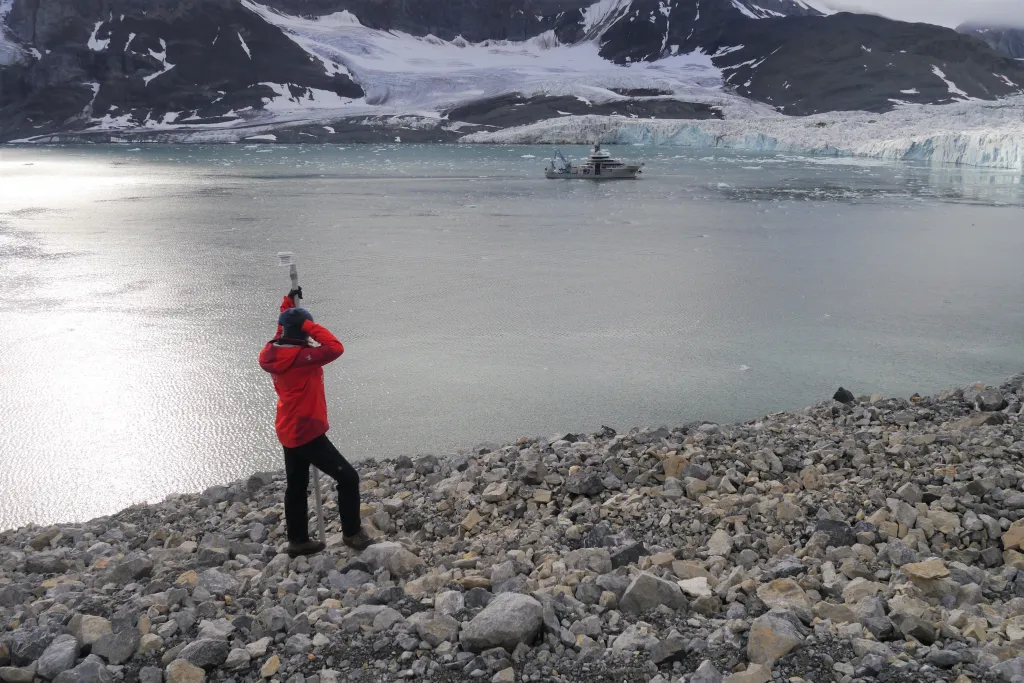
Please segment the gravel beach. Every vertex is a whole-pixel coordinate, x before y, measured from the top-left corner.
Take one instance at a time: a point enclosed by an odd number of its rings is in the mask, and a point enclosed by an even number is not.
[[[0,533],[0,682],[200,681],[273,681],[300,683],[428,681],[693,683],[991,681],[1024,682],[1024,374],[995,387],[975,386],[905,400],[840,392],[818,405],[737,425],[698,423],[677,427],[523,439],[508,445],[482,444],[459,454],[360,463],[364,524],[384,541],[357,555],[342,544],[334,495],[327,495],[328,551],[291,560],[284,552],[283,473],[269,473],[82,523],[26,527]]]

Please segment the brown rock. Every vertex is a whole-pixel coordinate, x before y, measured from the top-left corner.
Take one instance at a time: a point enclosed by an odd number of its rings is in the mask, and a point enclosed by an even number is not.
[[[165,679],[167,683],[205,683],[206,677],[205,671],[202,668],[195,666],[186,660],[178,659],[173,661],[166,667],[165,674]]]
[[[680,479],[682,472],[688,462],[682,457],[678,455],[670,455],[663,461],[665,477]]]
[[[260,670],[260,674],[262,678],[270,678],[276,674],[280,668],[281,661],[277,655],[273,655],[263,664]]]
[[[943,561],[937,558],[933,558],[922,562],[906,564],[902,566],[902,571],[913,579],[918,579],[931,580],[945,577],[949,575],[949,571]]]
[[[812,608],[812,604],[808,596],[795,580],[783,577],[757,587],[757,596],[771,609],[780,609],[794,612],[802,618],[809,621]]]
[[[464,530],[470,531],[478,525],[483,518],[481,514],[474,508],[467,515],[462,521],[461,525]]]
[[[723,679],[722,683],[768,683],[772,677],[772,671],[771,666],[763,664],[751,664],[745,671],[732,674]]]
[[[1022,542],[1024,542],[1024,520],[1019,520],[1012,524],[1008,530],[1003,533],[1002,540],[1004,549],[1019,549]]]

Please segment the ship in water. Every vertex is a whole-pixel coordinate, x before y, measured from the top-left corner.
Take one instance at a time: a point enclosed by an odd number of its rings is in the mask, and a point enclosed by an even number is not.
[[[547,179],[589,179],[594,180],[617,179],[636,179],[642,172],[643,164],[628,164],[614,158],[597,143],[586,160],[578,164],[574,164],[565,159],[560,151],[556,151],[545,171]]]

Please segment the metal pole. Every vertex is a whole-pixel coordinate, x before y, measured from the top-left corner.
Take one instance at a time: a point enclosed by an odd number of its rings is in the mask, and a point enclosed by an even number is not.
[[[326,539],[319,471],[315,466],[312,466],[313,473],[314,498],[317,517],[317,522],[319,538],[322,543],[326,544]],[[297,265],[292,261],[290,253],[287,257],[282,253],[278,255],[281,263],[289,265],[289,273],[293,291],[298,288],[298,278]],[[301,297],[296,296],[293,300],[297,308],[301,306]]]

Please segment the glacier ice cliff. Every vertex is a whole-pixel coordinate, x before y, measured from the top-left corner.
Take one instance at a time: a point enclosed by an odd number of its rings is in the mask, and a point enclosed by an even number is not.
[[[803,117],[772,116],[695,121],[649,120],[602,116],[572,116],[494,132],[476,132],[459,140],[466,143],[522,144],[589,144],[597,141],[608,144],[655,145],[787,152],[819,155],[868,157],[889,160],[908,160],[1017,170],[1024,174],[1024,97],[1020,96],[992,102],[969,101],[950,105],[904,105],[888,113],[841,112]]]

